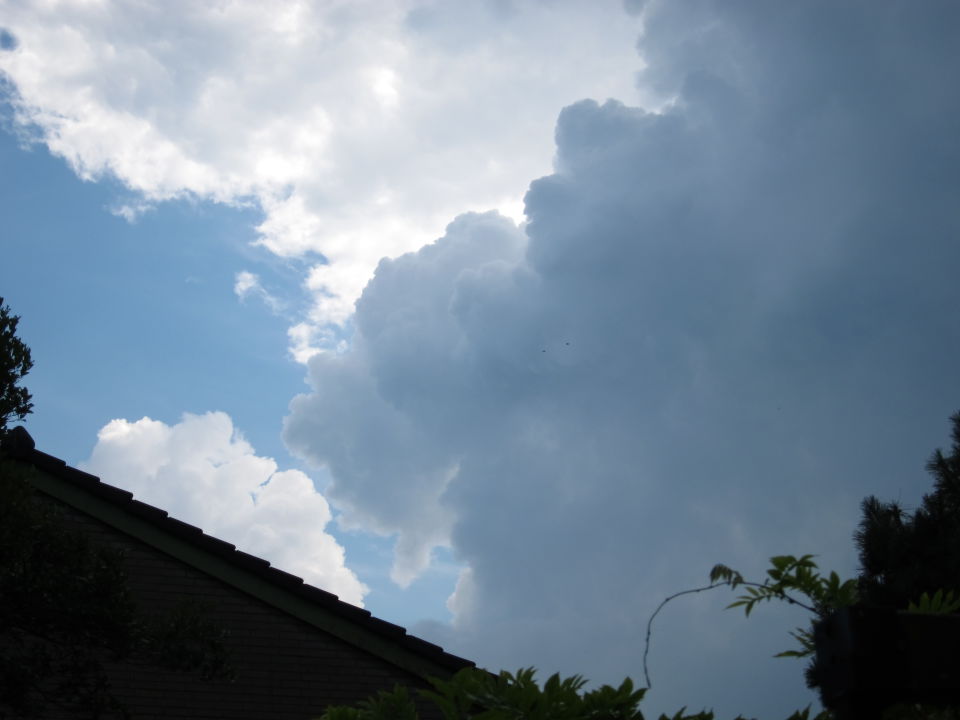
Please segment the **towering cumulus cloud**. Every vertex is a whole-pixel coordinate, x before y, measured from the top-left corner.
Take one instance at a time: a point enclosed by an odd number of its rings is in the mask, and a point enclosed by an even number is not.
[[[487,268],[512,268],[522,257],[523,237],[511,220],[492,214],[463,216],[450,225],[443,239],[413,254],[382,262],[359,303],[355,320],[357,331],[351,351],[344,355],[322,355],[311,360],[310,377],[315,393],[296,398],[286,430],[286,442],[314,461],[328,465],[337,479],[331,493],[348,511],[346,520],[386,533],[400,533],[392,576],[402,584],[407,584],[427,565],[432,547],[449,544],[452,514],[440,501],[450,482],[457,474],[463,434],[483,433],[483,426],[471,431],[469,412],[476,404],[477,389],[460,372],[473,351],[450,304],[465,277]]]
[[[297,470],[279,471],[273,459],[257,456],[251,446],[235,431],[228,415],[216,411],[201,416],[186,414],[180,423],[170,426],[146,417],[134,422],[115,419],[102,428],[90,459],[81,466],[106,481],[132,491],[137,499],[159,507],[174,516],[242,549],[270,560],[273,564],[339,596],[344,600],[361,606],[366,588],[344,564],[344,550],[324,529],[331,518],[330,507],[308,477]]]
[[[433,246],[381,264],[356,307],[354,344],[344,355],[315,357],[310,364],[311,393],[294,399],[285,429],[290,448],[333,471],[332,495],[353,521],[398,535],[395,577],[406,583],[428,562],[430,547],[448,543],[467,568],[450,603],[456,615],[447,642],[490,666],[531,664],[608,681],[639,675],[646,617],[665,594],[702,583],[711,565],[722,560],[758,574],[769,554],[814,552],[826,565],[854,571],[851,537],[861,497],[868,493],[916,498],[925,486],[922,462],[960,403],[957,266],[960,262],[960,143],[957,135],[960,6],[950,2],[704,2],[647,4],[640,51],[648,65],[637,80],[665,104],[658,114],[610,101],[577,103],[562,111],[556,129],[555,172],[530,184],[523,229],[496,215],[462,215]],[[729,596],[679,603],[658,620],[652,657],[655,710],[712,706],[725,715],[782,716],[809,701],[798,666],[764,660],[790,642],[783,631],[804,619],[772,612],[749,623],[721,610]]]

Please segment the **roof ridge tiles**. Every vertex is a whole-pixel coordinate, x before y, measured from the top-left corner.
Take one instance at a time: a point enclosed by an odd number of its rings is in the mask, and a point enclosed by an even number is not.
[[[167,511],[139,500],[134,497],[129,504],[129,508],[131,512],[145,519],[151,520],[162,521],[170,516]]]
[[[297,588],[305,584],[305,579],[282,570],[274,566],[271,566],[270,571],[271,578],[273,581],[286,587],[293,587]]]
[[[200,539],[204,545],[205,549],[207,549],[222,555],[232,555],[236,550],[236,546],[233,544],[205,533]]]
[[[312,600],[322,603],[334,601],[341,602],[338,595],[326,590],[305,583],[303,587],[303,591],[310,596]]]
[[[407,630],[403,627],[382,619],[370,616],[370,622],[377,626],[379,629],[389,634],[397,636],[403,636],[407,635]]]
[[[163,521],[166,528],[175,534],[181,535],[200,536],[205,535],[202,529],[197,526],[190,524],[173,517],[169,516]],[[132,493],[129,498],[132,499]]]
[[[134,497],[132,492],[127,491],[117,487],[98,482],[97,487],[92,487],[99,496],[106,498],[112,497],[121,502],[127,504],[133,501]]]
[[[269,561],[236,548],[233,554],[233,558],[240,564],[260,569],[266,569],[272,567]]]

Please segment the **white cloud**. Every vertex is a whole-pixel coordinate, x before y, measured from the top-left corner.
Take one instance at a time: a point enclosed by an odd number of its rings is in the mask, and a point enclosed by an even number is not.
[[[467,567],[449,604],[457,619],[443,642],[490,667],[536,666],[613,682],[640,675],[645,622],[663,596],[702,583],[714,562],[726,562],[757,577],[771,554],[818,552],[824,565],[849,573],[856,569],[851,538],[863,495],[917,498],[929,487],[923,460],[942,437],[960,396],[960,334],[953,319],[960,295],[953,271],[960,263],[956,128],[960,97],[954,90],[960,51],[950,32],[960,6],[861,2],[779,5],[744,2],[663,3],[649,5],[642,47],[648,66],[641,79],[659,99],[674,98],[659,115],[619,103],[580,102],[564,109],[557,122],[555,172],[530,184],[523,231],[496,215],[463,215],[432,246],[382,263],[357,304],[352,347],[335,357],[318,355],[309,361],[311,392],[294,399],[284,432],[290,449],[331,470],[331,493],[356,522],[398,535],[397,563],[420,559],[431,545],[447,543]],[[714,706],[720,716],[783,716],[811,701],[799,665],[764,660],[791,643],[786,631],[805,619],[772,608],[749,621],[722,611],[727,595],[681,601],[658,618],[651,666],[655,684],[645,712]]]
[[[245,299],[250,293],[261,287],[258,276],[248,271],[241,271],[235,278],[234,292],[241,300]]]
[[[328,323],[343,323],[379,259],[416,249],[436,236],[451,216],[466,209],[515,211],[529,178],[547,171],[552,149],[548,133],[558,108],[577,97],[631,96],[635,60],[632,44],[640,22],[623,14],[615,0],[597,3],[565,2],[481,3],[361,0],[308,3],[282,0],[230,3],[179,1],[162,3],[7,2],[0,3],[13,43],[0,56],[0,71],[13,83],[18,120],[37,125],[49,150],[65,158],[82,178],[114,175],[150,203],[188,195],[228,203],[257,202],[266,215],[259,228],[262,244],[279,255],[323,254],[308,280],[317,302],[303,322],[321,331]],[[129,203],[116,211],[133,218],[137,206]]]
[[[235,276],[234,292],[242,302],[252,295],[257,297],[275,314],[280,313],[284,308],[283,302],[267,291],[262,285],[259,276],[248,271],[241,271]]]
[[[101,429],[90,459],[80,466],[111,484],[133,492],[137,499],[164,509],[174,517],[202,528],[205,532],[236,545],[240,549],[265,558],[275,566],[304,578],[308,582],[334,593],[347,602],[362,606],[367,589],[346,565],[343,548],[324,529],[331,520],[330,506],[306,475],[296,470],[279,471],[273,459],[257,456],[253,448],[236,432],[229,417],[220,411],[199,415],[185,414],[180,423],[170,426],[146,417],[133,422],[122,419],[113,420]]]
[[[132,224],[136,223],[142,215],[154,209],[154,205],[149,202],[143,201],[133,201],[135,202],[118,203],[110,207],[109,211],[116,216],[121,217],[129,223]]]

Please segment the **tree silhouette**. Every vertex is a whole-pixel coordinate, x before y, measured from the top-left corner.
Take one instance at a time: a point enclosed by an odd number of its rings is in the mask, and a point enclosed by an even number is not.
[[[927,469],[934,478],[934,490],[923,497],[921,505],[913,514],[907,513],[898,502],[882,502],[872,495],[862,502],[863,516],[855,536],[861,567],[859,585],[861,602],[868,605],[903,609],[926,593],[932,596],[938,591],[960,591],[960,412],[952,416],[952,447],[949,456],[937,449],[927,464]]]
[[[12,314],[10,308],[4,304],[4,299],[0,296],[0,434],[5,432],[7,423],[13,420],[21,420],[32,411],[31,395],[26,389],[17,385],[23,377],[33,366],[30,350],[16,335],[20,317]]]

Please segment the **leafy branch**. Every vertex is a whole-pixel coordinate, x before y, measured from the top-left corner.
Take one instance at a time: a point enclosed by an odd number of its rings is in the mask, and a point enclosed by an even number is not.
[[[840,608],[852,605],[858,601],[857,583],[855,579],[842,580],[835,571],[826,576],[820,575],[812,554],[798,557],[788,555],[771,557],[771,566],[767,571],[767,578],[761,583],[746,581],[740,573],[720,563],[711,570],[710,577],[712,582],[729,585],[732,589],[744,585],[746,592],[738,597],[728,608],[742,607],[747,617],[759,602],[779,600],[802,607],[820,617]],[[808,657],[815,651],[811,629],[798,628],[790,633],[800,644],[800,650],[788,650],[777,654],[776,657]],[[797,593],[805,597],[807,602],[797,599]]]
[[[853,604],[858,600],[856,579],[841,580],[835,571],[825,577],[820,575],[812,555],[805,555],[798,558],[790,555],[774,556],[770,560],[772,567],[767,570],[768,577],[761,583],[746,581],[740,573],[720,563],[711,570],[710,578],[713,583],[728,584],[732,589],[742,585],[746,587],[746,594],[738,597],[728,608],[743,607],[747,617],[758,602],[778,599],[799,606],[818,615]],[[809,600],[809,604],[801,601],[787,592],[799,592]]]
[[[926,592],[922,593],[918,601],[909,603],[907,612],[918,614],[927,614],[936,615],[951,614],[960,611],[960,597],[955,597],[954,591],[948,591],[945,595],[942,589],[938,589],[932,597]]]
[[[728,586],[732,589],[742,587],[746,592],[738,597],[726,609],[742,607],[747,618],[756,605],[764,601],[779,600],[801,607],[821,618],[836,609],[854,604],[858,601],[857,582],[853,579],[842,580],[835,571],[826,576],[820,575],[813,555],[793,556],[772,556],[766,578],[761,582],[746,580],[741,573],[723,564],[714,565],[710,573],[710,584],[676,593],[664,599],[648,619],[643,662],[643,667],[647,688],[652,687],[647,665],[653,620],[666,604],[677,597]],[[799,627],[789,633],[801,647],[779,653],[774,657],[809,657],[815,652],[812,630]],[[951,594],[950,599],[960,607],[960,599],[954,600]]]

